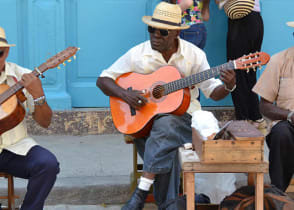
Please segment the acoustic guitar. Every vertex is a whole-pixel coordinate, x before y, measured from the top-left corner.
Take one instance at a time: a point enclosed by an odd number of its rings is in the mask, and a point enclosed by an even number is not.
[[[22,104],[26,99],[22,91],[23,87],[20,82],[16,82],[13,86],[9,87],[8,85],[4,84],[0,84],[0,135],[5,132],[13,128],[19,124],[23,120],[25,116],[25,110]],[[79,49],[76,47],[68,47],[68,48],[59,53],[52,57],[35,69],[32,73],[37,76],[43,76],[43,72],[49,69],[57,67],[59,64],[64,63],[65,66],[64,60],[70,62],[70,57],[74,56]]]
[[[116,79],[116,83],[123,88],[128,89],[139,90],[143,92],[143,96],[147,98],[148,100],[147,104],[139,110],[136,110],[120,98],[114,97],[110,97],[110,107],[113,120],[115,126],[119,132],[137,137],[141,137],[147,135],[151,128],[154,116],[161,113],[171,113],[177,115],[181,115],[185,113],[190,104],[190,94],[189,87],[196,84],[219,75],[221,70],[235,69],[246,70],[248,71],[253,68],[255,70],[268,62],[270,57],[267,53],[261,52],[257,52],[226,63],[221,65],[187,77],[181,78],[180,72],[173,66],[166,66],[161,68],[150,74],[141,74],[130,72],[122,75]]]

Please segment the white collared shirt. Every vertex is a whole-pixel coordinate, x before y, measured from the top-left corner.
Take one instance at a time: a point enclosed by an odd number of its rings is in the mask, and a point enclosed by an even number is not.
[[[3,133],[0,137],[0,153],[4,149],[8,150],[16,154],[21,155],[26,155],[31,148],[37,144],[32,138],[28,136],[26,123],[24,119],[22,122],[12,129]],[[19,81],[24,73],[30,73],[31,70],[21,67],[13,63],[5,62],[5,71],[0,74],[0,84],[6,84],[10,86],[14,85],[18,81]],[[27,99],[23,104],[27,111],[34,112],[34,105],[32,96],[24,89],[23,91]]]
[[[115,80],[118,77],[122,74],[129,72],[134,72],[144,74],[149,74],[164,66],[169,65],[176,67],[179,71],[183,77],[185,77],[201,72],[205,70],[210,69],[205,53],[200,49],[194,45],[184,40],[179,39],[179,46],[177,52],[172,55],[168,62],[166,62],[161,53],[152,49],[149,41],[144,42],[134,47],[121,57],[113,64],[109,68],[105,70],[101,73],[100,77],[109,77]],[[218,79],[212,78],[202,82],[190,88],[191,98],[191,102],[187,112],[191,114],[193,111],[201,109],[201,106],[197,98],[199,94],[198,87],[208,99],[210,95],[216,87],[223,83]]]

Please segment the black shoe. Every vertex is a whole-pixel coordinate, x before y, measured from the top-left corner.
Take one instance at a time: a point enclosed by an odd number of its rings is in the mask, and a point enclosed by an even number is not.
[[[130,200],[123,206],[121,210],[142,210],[144,206],[145,199],[147,198],[148,192],[149,191],[146,191],[142,190],[137,187],[132,195]]]

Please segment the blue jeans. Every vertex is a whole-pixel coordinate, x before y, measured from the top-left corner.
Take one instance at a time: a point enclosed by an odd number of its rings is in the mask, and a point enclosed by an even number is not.
[[[203,49],[205,46],[206,41],[207,37],[207,31],[205,26],[204,23],[197,23],[199,24],[194,24],[190,26],[190,28],[183,30],[181,30],[180,34],[180,38],[181,38],[189,42],[193,43],[193,44],[201,49]]]
[[[0,171],[8,173],[16,177],[28,179],[27,193],[26,194],[22,205],[20,210],[43,210],[44,203],[56,180],[56,176],[59,172],[59,164],[56,158],[52,153],[45,149],[39,146],[33,146],[30,150],[26,156],[18,155],[4,149],[0,155]]]
[[[165,205],[165,202],[176,198],[179,194],[180,178],[181,168],[178,157],[178,148],[187,142],[191,143],[192,138],[191,121],[191,116],[187,113],[181,116],[178,116],[170,114],[161,114],[155,117],[151,131],[149,136],[144,138],[138,139],[134,141],[140,155],[144,161],[143,171],[156,174],[155,181],[153,186],[156,203],[159,207]]]

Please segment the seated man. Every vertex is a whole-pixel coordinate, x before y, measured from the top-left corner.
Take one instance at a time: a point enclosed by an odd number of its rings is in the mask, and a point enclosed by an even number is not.
[[[27,192],[21,206],[21,210],[42,210],[46,199],[55,182],[59,169],[59,164],[52,153],[38,145],[32,138],[28,136],[25,121],[23,121],[15,127],[3,133],[0,133],[0,171],[5,172],[17,177],[28,179]],[[33,112],[33,119],[40,125],[46,129],[50,124],[52,116],[52,112],[46,101],[40,79],[38,78],[29,70],[12,63],[5,61],[9,53],[10,47],[15,45],[8,44],[6,38],[4,29],[0,27],[0,86],[6,85],[10,86],[14,85],[18,80],[25,89],[23,90],[28,100],[23,104]],[[0,110],[1,122],[7,124],[12,122],[3,122],[4,115],[1,104]]]
[[[294,47],[288,49],[278,53],[272,57],[266,68],[254,87],[253,90],[255,93],[259,94],[261,98],[260,103],[260,110],[264,116],[274,121],[274,125],[266,138],[267,144],[270,150],[269,157],[269,172],[272,184],[284,191],[287,189],[294,172],[294,93],[293,89],[294,85],[294,76],[293,72],[294,66]],[[294,21],[287,24],[292,27],[294,27]]]
[[[167,113],[157,115],[154,119],[151,131],[146,137],[134,139],[134,142],[138,150],[140,155],[144,159],[143,173],[138,186],[130,199],[122,209],[127,210],[136,210],[143,209],[145,199],[152,184],[154,183],[154,192],[156,203],[160,209],[163,209],[166,201],[176,198],[179,194],[180,176],[181,169],[178,158],[178,148],[185,143],[191,142],[192,137],[191,122],[191,114],[194,110],[201,109],[199,102],[197,101],[198,91],[198,87],[202,90],[205,96],[218,101],[228,95],[235,85],[235,74],[233,70],[227,71],[221,71],[220,78],[225,84],[218,79],[212,78],[190,88],[191,98],[191,102],[187,113],[180,116]],[[142,91],[127,89],[122,88],[115,83],[115,79],[121,75],[128,72],[134,72],[144,74],[149,74],[164,66],[169,65],[176,67],[184,77],[209,69],[210,67],[207,61],[205,53],[194,45],[179,38],[180,30],[189,27],[181,24],[181,8],[177,5],[164,2],[160,2],[156,7],[152,17],[148,16],[143,16],[143,22],[147,24],[150,40],[135,46],[119,59],[111,66],[103,72],[97,80],[97,85],[106,95],[120,98],[132,107],[139,110],[148,103],[147,99],[142,95]]]

